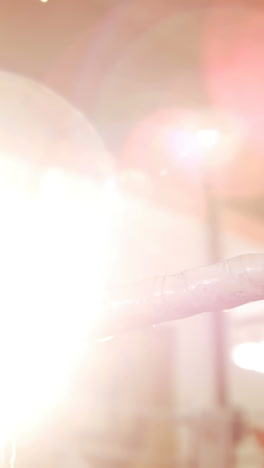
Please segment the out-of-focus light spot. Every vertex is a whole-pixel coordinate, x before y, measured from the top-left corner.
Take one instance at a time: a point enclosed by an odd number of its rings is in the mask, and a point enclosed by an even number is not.
[[[207,149],[213,149],[219,142],[221,137],[220,132],[216,129],[201,129],[196,132],[196,138],[197,142],[202,148]]]
[[[162,171],[161,169],[160,176],[162,176],[163,177],[167,175],[168,174],[168,170],[167,169],[163,169]]]
[[[200,129],[196,131],[187,130],[181,129],[170,129],[166,134],[166,141],[168,145],[181,159],[192,158],[196,157],[198,153],[200,154],[201,150],[208,150],[214,148],[220,141],[221,136],[219,131],[215,129]]]
[[[176,128],[166,128],[162,133],[162,142],[166,151],[167,150],[172,156],[172,157],[184,160],[194,157],[194,152],[198,151],[197,150],[197,145],[193,136],[192,132],[188,131],[184,129]]]
[[[47,3],[49,1],[47,0],[40,0],[41,3]]]
[[[260,342],[248,342],[240,344],[236,346],[232,353],[232,359],[235,364],[240,368],[248,370],[255,371],[260,373],[264,373],[264,341]]]

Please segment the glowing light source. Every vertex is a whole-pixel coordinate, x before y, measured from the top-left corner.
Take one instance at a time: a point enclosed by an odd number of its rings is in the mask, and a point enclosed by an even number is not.
[[[59,171],[50,171],[45,174],[38,190],[28,194],[13,176],[9,165],[5,165],[0,156],[0,194],[4,202],[0,207],[1,224],[0,241],[1,264],[0,269],[1,290],[0,305],[1,312],[0,323],[0,440],[10,440],[14,433],[26,430],[40,420],[43,414],[53,409],[57,401],[62,401],[69,384],[74,366],[82,351],[83,339],[87,339],[89,327],[93,327],[100,316],[98,306],[109,272],[112,257],[114,253],[113,245],[114,233],[111,206],[119,196],[111,185],[101,189],[85,178],[78,178]],[[16,178],[23,179],[26,175],[25,171],[16,171]]]
[[[264,373],[264,341],[259,342],[247,342],[240,344],[236,346],[232,353],[232,359],[235,364],[240,368],[248,370],[255,371],[260,373]]]
[[[219,142],[221,138],[221,136],[219,130],[215,129],[201,129],[196,132],[196,138],[197,142],[202,148],[207,149],[211,149],[215,147]]]
[[[200,111],[184,111],[174,117],[169,116],[167,121],[162,122],[159,132],[157,132],[157,146],[171,161],[173,165],[180,166],[180,168],[189,171],[198,171],[202,168],[211,172],[214,177],[216,168],[225,171],[227,166],[231,163],[237,155],[243,141],[243,131],[233,119],[222,112],[216,114],[204,109]]]
[[[219,130],[211,128],[212,129],[188,129],[178,127],[180,128],[170,128],[163,132],[163,136],[166,147],[175,154],[177,158],[183,161],[192,161],[195,159],[201,159],[208,156],[208,154],[213,155],[212,150],[217,148],[221,141],[221,134]],[[159,173],[162,177],[167,174],[166,168]]]

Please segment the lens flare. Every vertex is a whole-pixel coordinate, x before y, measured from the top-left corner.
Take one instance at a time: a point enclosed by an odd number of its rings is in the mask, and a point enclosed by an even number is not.
[[[0,440],[13,440],[14,436],[33,427],[65,397],[71,381],[72,371],[83,350],[83,345],[100,316],[100,300],[107,281],[111,263],[115,253],[113,247],[114,231],[113,214],[120,204],[119,194],[111,188],[100,188],[84,178],[74,177],[57,170],[50,170],[43,175],[38,188],[33,192],[22,190],[10,168],[0,173],[0,191],[1,195],[0,214],[1,218],[0,249],[1,260],[0,273],[1,286],[0,309],[0,374],[1,378],[0,395]],[[15,445],[13,445],[11,466],[15,464]],[[20,179],[27,177],[27,170],[20,171]]]

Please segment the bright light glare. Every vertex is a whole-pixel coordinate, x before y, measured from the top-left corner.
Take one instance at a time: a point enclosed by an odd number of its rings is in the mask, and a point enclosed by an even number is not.
[[[232,358],[233,362],[239,367],[243,369],[254,371],[261,373],[264,373],[264,341],[260,342],[248,342],[240,344],[233,349]]]
[[[0,272],[1,287],[0,306],[0,440],[9,437],[11,433],[25,430],[40,419],[46,411],[51,410],[58,401],[62,401],[71,379],[71,372],[82,350],[82,339],[86,340],[90,329],[98,319],[100,299],[108,277],[110,265],[115,252],[113,247],[114,235],[113,212],[107,208],[118,199],[117,193],[111,189],[112,198],[109,199],[109,190],[102,190],[86,180],[68,176],[58,171],[51,171],[45,175],[39,191],[34,196],[17,189],[17,185],[7,172],[3,162],[0,173],[1,217],[0,250],[1,263]],[[21,179],[26,174],[22,170]]]
[[[219,131],[215,129],[201,129],[197,130],[180,128],[168,128],[163,133],[163,142],[168,150],[179,159],[183,161],[189,161],[200,160],[207,156],[210,151],[217,148],[222,141],[221,135]],[[160,175],[164,175],[163,170]]]
[[[201,129],[196,132],[196,136],[197,142],[202,148],[207,149],[212,149],[219,143],[221,136],[219,131],[215,129]]]

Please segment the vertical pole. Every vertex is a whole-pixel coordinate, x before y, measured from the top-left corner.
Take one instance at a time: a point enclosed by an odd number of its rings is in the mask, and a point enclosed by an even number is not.
[[[213,365],[215,385],[215,402],[218,407],[226,407],[228,402],[227,399],[226,364],[225,343],[225,317],[223,311],[217,311],[211,314],[211,321],[213,345]],[[209,261],[212,263],[218,262],[221,257],[220,232],[218,208],[210,182],[206,181],[204,183],[204,190],[206,205],[207,226],[208,232],[208,239],[207,237]]]

